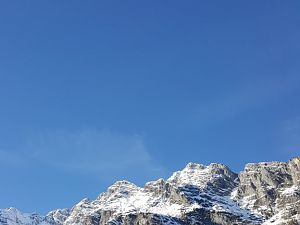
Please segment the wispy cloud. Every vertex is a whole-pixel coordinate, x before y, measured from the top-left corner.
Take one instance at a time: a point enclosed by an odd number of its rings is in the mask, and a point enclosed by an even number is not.
[[[37,164],[45,166],[49,169],[54,168],[59,170],[83,175],[96,176],[100,179],[111,182],[118,179],[128,179],[136,181],[145,181],[149,179],[154,179],[165,176],[167,172],[165,168],[159,165],[151,155],[146,146],[145,141],[143,136],[134,134],[130,135],[101,130],[81,130],[79,131],[60,131],[36,134],[32,134],[28,137],[27,142],[21,149],[12,151],[0,149],[0,163],[7,168],[19,168],[31,166]]]
[[[99,176],[113,176],[121,178],[138,176],[163,176],[165,171],[163,167],[159,166],[151,156],[145,144],[143,136],[139,135],[132,135],[116,133],[107,131],[89,130],[83,130],[81,131],[62,131],[43,134],[29,138],[29,143],[26,152],[31,155],[32,159],[43,163],[49,166],[65,170],[89,174],[96,174]]]

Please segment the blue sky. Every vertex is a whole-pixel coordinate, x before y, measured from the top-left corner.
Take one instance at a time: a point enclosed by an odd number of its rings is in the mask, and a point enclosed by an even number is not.
[[[278,160],[285,161],[300,154],[300,44],[300,1],[294,1],[77,1],[33,1],[1,1],[0,6],[0,186],[0,208],[15,206],[23,211],[44,213],[55,208],[70,207],[84,197],[94,198],[116,180],[127,179],[140,185],[149,180],[170,176],[171,172],[182,168],[190,161],[206,164],[217,162],[226,164],[236,171],[242,170],[245,163],[250,162]]]

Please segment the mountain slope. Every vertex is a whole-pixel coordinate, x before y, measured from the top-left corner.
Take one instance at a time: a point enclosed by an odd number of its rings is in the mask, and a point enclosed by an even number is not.
[[[91,201],[86,198],[81,201],[70,210],[54,210],[44,217],[34,214],[23,214],[14,208],[0,210],[0,224],[13,225],[17,224],[24,225],[73,225],[77,224],[92,225],[129,225],[158,224],[190,225],[195,224],[218,225],[247,224],[251,225],[260,224],[267,225],[300,224],[300,157],[292,159],[288,162],[270,162],[247,164],[244,170],[238,174],[234,173],[227,166],[220,164],[211,164],[207,166],[190,163],[182,170],[174,173],[168,180],[160,179],[156,181],[149,182],[142,188],[127,181],[119,181],[108,188],[107,192],[100,194],[97,199]]]

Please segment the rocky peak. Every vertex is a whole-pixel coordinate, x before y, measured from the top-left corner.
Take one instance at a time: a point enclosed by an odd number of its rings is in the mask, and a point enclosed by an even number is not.
[[[45,219],[48,223],[55,224],[63,224],[65,220],[69,217],[71,211],[68,209],[56,209],[58,210],[54,210],[48,213]]]
[[[236,186],[235,181],[238,175],[233,172],[226,166],[222,164],[213,163],[208,166],[200,165],[202,164],[189,163],[182,171],[178,171],[173,174],[167,181],[178,186],[192,186],[196,187],[200,189],[209,189],[220,194],[227,194],[232,191],[232,189]]]
[[[189,162],[185,167],[183,170],[202,170],[206,168],[206,166],[204,165],[191,162]]]
[[[239,175],[239,186],[238,186],[236,198],[242,207],[248,208],[262,215],[266,219],[273,217],[280,210],[286,214],[286,215],[280,217],[288,217],[290,209],[286,211],[285,207],[295,202],[299,199],[299,195],[295,198],[290,197],[293,195],[297,195],[299,187],[299,158],[295,158],[287,162],[273,162],[251,163],[246,165],[244,170]]]
[[[158,179],[160,180],[148,182],[145,184],[144,191],[148,193],[150,193],[157,196],[162,196],[162,198],[166,197],[166,194],[170,192],[172,188],[172,186],[167,182],[162,179]]]
[[[107,193],[107,195],[113,196],[116,195],[116,197],[120,197],[120,195],[127,195],[131,193],[132,192],[138,191],[139,188],[134,184],[128,181],[124,180],[122,181],[118,181],[114,184],[108,188]]]

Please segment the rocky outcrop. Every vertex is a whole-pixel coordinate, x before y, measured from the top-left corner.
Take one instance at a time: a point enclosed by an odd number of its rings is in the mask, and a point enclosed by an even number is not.
[[[239,183],[236,194],[235,199],[242,207],[247,208],[256,213],[261,214],[264,220],[270,220],[278,221],[278,217],[282,218],[285,220],[291,219],[292,220],[297,220],[299,213],[299,203],[300,197],[299,193],[300,169],[300,157],[291,159],[289,162],[268,162],[251,164],[247,164],[244,171],[239,174]]]
[[[182,170],[174,173],[168,180],[160,179],[156,181],[149,182],[142,188],[127,181],[119,181],[108,188],[107,192],[100,194],[98,198],[94,200],[83,199],[70,210],[54,210],[44,217],[34,214],[23,214],[13,208],[0,210],[0,224],[13,225],[17,224],[24,225],[153,225],[171,224],[176,225],[256,225],[260,224],[267,225],[287,225],[300,224],[300,157],[292,159],[288,162],[268,162],[247,164],[244,170],[238,174],[234,173],[226,166],[222,164],[212,164],[205,166],[200,164],[190,163]]]

